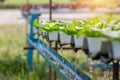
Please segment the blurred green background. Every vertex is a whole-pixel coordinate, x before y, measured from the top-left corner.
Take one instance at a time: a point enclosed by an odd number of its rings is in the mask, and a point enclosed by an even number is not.
[[[37,63],[37,52],[35,51],[33,59],[34,66],[34,70],[29,72],[26,66],[27,65],[26,60],[26,55],[27,51],[26,51],[22,48],[25,47],[27,45],[26,40],[26,36],[25,29],[27,25],[24,23],[18,24],[16,23],[12,24],[14,23],[10,24],[0,24],[0,80],[48,80],[48,68],[49,66],[47,62],[40,56],[40,63]],[[90,74],[87,63],[85,54],[81,51],[75,53],[72,51],[64,51],[62,54],[60,50],[59,53],[62,55],[69,61],[73,64],[74,64],[84,72],[91,76],[93,75],[93,79],[91,80],[105,80],[105,76],[107,72],[108,73],[107,71],[102,71],[100,68],[96,67],[94,68],[93,73],[94,74]],[[104,4],[110,5],[113,3],[119,6],[120,0],[57,0],[53,0],[54,3],[68,3],[74,1],[81,3],[93,4],[89,2],[98,3],[103,3],[103,1],[106,3]],[[26,0],[5,0],[5,2],[0,4],[0,8],[3,9],[14,9],[18,8],[22,5],[27,3]],[[49,3],[49,0],[29,0],[29,3],[34,4],[38,4]],[[120,19],[120,15],[118,14],[113,15],[109,14],[109,15],[113,17],[113,19]],[[107,17],[106,16],[105,14],[104,14],[100,15],[99,14],[101,20]],[[112,73],[110,70],[110,74],[108,80],[112,80]],[[56,80],[61,80],[58,76],[58,79]],[[8,15],[3,15],[6,16]],[[77,61],[77,65],[76,63]],[[108,15],[107,16],[108,18]]]
[[[76,2],[77,4],[80,3],[78,4],[83,4],[95,6],[101,5],[100,6],[104,5],[105,6],[111,6],[109,5],[116,6],[120,6],[120,0],[58,0],[60,1],[56,0],[52,0],[54,4],[55,3],[59,3],[59,4],[63,3],[67,3]],[[31,4],[42,4],[49,3],[49,0],[3,0],[5,1],[1,4],[0,2],[0,8],[18,8],[22,5],[26,4],[28,2]]]

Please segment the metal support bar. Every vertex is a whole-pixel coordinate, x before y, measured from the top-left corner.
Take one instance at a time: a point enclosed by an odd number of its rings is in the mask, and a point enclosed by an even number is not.
[[[119,80],[119,61],[113,61],[113,80]]]
[[[27,55],[28,67],[31,71],[33,67],[32,65],[32,61],[33,57],[32,58],[33,54],[33,50],[30,50],[29,48]],[[29,47],[33,46],[29,44]]]
[[[59,43],[55,42],[55,49],[57,52],[58,48],[58,44]],[[58,79],[57,78],[57,74],[55,70],[54,72],[54,80]]]
[[[62,47],[63,50],[73,50],[73,48],[69,47]],[[78,48],[76,49],[80,49],[82,48]],[[55,47],[51,47],[54,48],[55,50]],[[60,49],[62,48],[57,48]]]
[[[49,4],[49,20],[52,20],[52,0],[48,0],[50,1]],[[51,76],[52,72],[51,67],[49,67],[49,79],[51,80],[51,78],[52,74]],[[50,44],[51,46],[51,43]]]
[[[52,69],[50,65],[49,66],[49,80],[52,80]]]
[[[22,49],[27,50],[34,50],[34,48],[32,47],[25,47]]]
[[[49,0],[49,20],[52,20],[52,0]]]
[[[29,20],[30,28],[29,37],[32,41],[34,39],[33,28],[33,24],[34,20],[38,18],[38,15],[34,15],[36,14],[32,15],[30,22]],[[29,49],[27,54],[27,58],[28,66],[31,70],[33,68],[32,63],[32,59],[33,59],[32,55],[33,57],[33,50],[31,49]],[[29,42],[28,45],[29,48],[33,47]]]
[[[57,74],[55,70],[54,73],[54,80],[57,80]]]
[[[37,55],[37,62],[39,65],[40,60],[39,62],[40,58],[38,51],[36,57]],[[40,33],[38,29],[37,35],[37,39],[39,39],[40,35],[39,33]]]
[[[50,65],[49,66],[49,80],[52,80],[52,69]],[[50,42],[50,47],[52,45]]]

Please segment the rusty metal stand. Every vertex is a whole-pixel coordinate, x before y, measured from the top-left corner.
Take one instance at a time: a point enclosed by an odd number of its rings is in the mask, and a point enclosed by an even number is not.
[[[57,80],[57,74],[55,70],[54,73],[54,80]]]
[[[52,20],[52,0],[49,0],[49,20]],[[52,69],[50,65],[49,68],[49,80],[52,80]]]
[[[49,19],[52,20],[52,0],[49,0]]]
[[[52,80],[52,68],[50,64],[49,67],[49,80]],[[49,46],[52,46],[51,42]]]
[[[55,50],[58,51],[58,42],[56,40],[55,45]],[[57,78],[57,75],[55,70],[54,72],[54,80],[58,79]]]
[[[38,51],[36,57],[37,55],[37,62],[39,65],[40,61],[40,58],[39,53]],[[37,36],[38,40],[40,36],[39,32],[39,29],[38,28]]]
[[[52,69],[50,65],[49,68],[49,80],[52,80]]]
[[[119,80],[119,61],[113,61],[113,80]]]

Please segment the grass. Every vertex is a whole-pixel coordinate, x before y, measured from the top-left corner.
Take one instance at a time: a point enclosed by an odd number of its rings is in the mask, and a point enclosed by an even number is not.
[[[27,65],[26,60],[26,51],[24,50],[23,49],[24,46],[26,46],[25,39],[25,33],[24,35],[25,29],[24,31],[25,27],[24,25],[17,24],[15,25],[11,24],[13,25],[9,24],[11,25],[0,25],[0,33],[1,31],[0,38],[0,54],[1,52],[0,57],[0,80],[22,80],[20,79],[25,80],[40,80],[38,79],[43,80],[47,80],[47,78],[48,78],[46,74],[49,74],[47,73],[48,69],[47,71],[47,65],[48,65],[42,58],[40,64],[36,64],[36,66],[35,70],[34,70],[30,72],[28,70],[26,66]],[[34,63],[36,63],[35,60]],[[40,72],[43,71],[45,72]],[[19,38],[18,36],[19,34]]]
[[[49,3],[49,0],[18,0],[20,1],[16,0],[5,0],[5,3],[3,4],[24,4],[28,1],[30,3],[36,4],[40,3],[41,4],[45,3]],[[78,1],[79,0],[58,0],[60,1],[56,0],[51,0],[55,3],[67,3],[71,1],[80,2],[80,3],[84,2],[88,3],[92,0],[84,0],[86,1],[82,0]],[[104,0],[99,1],[93,0],[93,4],[95,2],[99,3],[98,2],[102,3],[100,2],[110,2],[115,3],[120,2],[120,0],[111,0],[107,1],[109,0],[104,1]]]
[[[27,2],[27,0],[5,0],[4,4],[12,4],[17,5],[26,4]],[[34,4],[38,4],[49,3],[49,0],[28,0],[28,2]],[[53,3],[67,3],[71,1],[69,0],[63,0],[57,1],[59,0],[53,0]]]
[[[24,46],[26,46],[25,35],[25,25],[21,24],[9,24],[7,25],[0,25],[0,47],[1,45],[0,50],[0,80],[48,80],[48,64],[40,55],[40,63],[37,63],[37,59],[36,58],[37,52],[35,51],[33,58],[34,62],[33,60],[34,66],[34,70],[29,72],[26,66],[27,65],[26,60],[26,53],[28,53],[24,50],[23,49]],[[60,50],[59,53],[63,56],[70,62],[75,65],[82,71],[86,73],[91,76],[92,76],[89,71],[88,66],[86,63],[86,58],[85,54],[81,51],[79,51],[76,53],[75,53],[72,51],[64,51],[62,54]],[[104,80],[104,76],[103,78],[105,72],[104,72],[99,68],[94,68],[93,76],[94,76],[92,80]],[[111,80],[111,76],[109,76],[109,80]],[[62,80],[59,78],[58,76],[58,80]]]
[[[0,3],[0,9],[14,9],[18,8],[22,5],[27,4],[27,1],[27,0],[5,0],[5,2],[1,5]],[[28,0],[28,2],[31,4],[46,4],[47,3],[48,5],[49,1],[50,0]],[[71,1],[69,0],[58,0],[60,1],[56,0],[53,0],[53,3],[69,3]]]
[[[5,9],[11,9],[9,8],[14,9],[15,7],[15,9],[20,7],[22,5],[27,3],[27,1],[31,4],[42,4],[49,3],[49,0],[5,0],[3,4],[1,5],[0,3],[0,8]],[[108,4],[106,5],[110,4],[108,5],[112,4],[112,6],[114,2],[116,4],[120,2],[120,0],[108,0],[110,1],[106,0],[108,1],[102,0],[100,1],[96,0],[98,1],[94,0],[92,2],[92,3],[89,2],[92,0],[52,0],[54,4],[55,3],[60,3],[58,4],[63,3],[68,3],[74,1],[78,3],[82,3],[92,4],[95,3],[93,4],[97,3],[101,3],[101,5],[104,1],[104,4]]]

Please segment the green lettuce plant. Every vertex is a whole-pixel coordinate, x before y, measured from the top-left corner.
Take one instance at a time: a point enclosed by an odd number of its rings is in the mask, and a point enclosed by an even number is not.
[[[58,30],[58,26],[56,22],[54,22],[50,21],[52,22],[49,22],[45,23],[40,25],[42,26],[40,26],[42,31],[45,32],[43,31],[47,32],[51,32],[56,31]]]
[[[114,25],[107,29],[102,31],[102,32],[109,40],[116,41],[120,41],[120,25],[118,24],[119,25],[115,24]]]
[[[109,18],[103,21],[98,21],[100,20],[96,17],[91,20],[92,19],[86,19],[78,21],[67,22],[63,21],[50,21],[45,23],[41,23],[40,25],[40,29],[45,32],[50,32],[57,31],[65,33],[68,35],[77,35],[77,37],[83,36],[88,37],[102,37],[115,40],[120,40],[119,37],[120,39],[120,20],[118,20],[113,22],[112,23],[110,18]]]
[[[61,28],[60,26],[59,31],[66,33],[68,35],[78,34],[77,33],[78,31],[82,29],[81,26],[82,23],[78,21],[75,21],[71,23],[65,23]]]
[[[91,20],[85,21],[83,25],[81,26],[83,26],[82,30],[80,30],[77,34],[78,37],[82,36],[89,37],[105,37],[105,36],[102,32],[102,30],[106,29],[108,26],[106,25],[111,23],[110,19],[106,19],[106,21],[104,21],[100,22],[96,16],[93,20]]]

